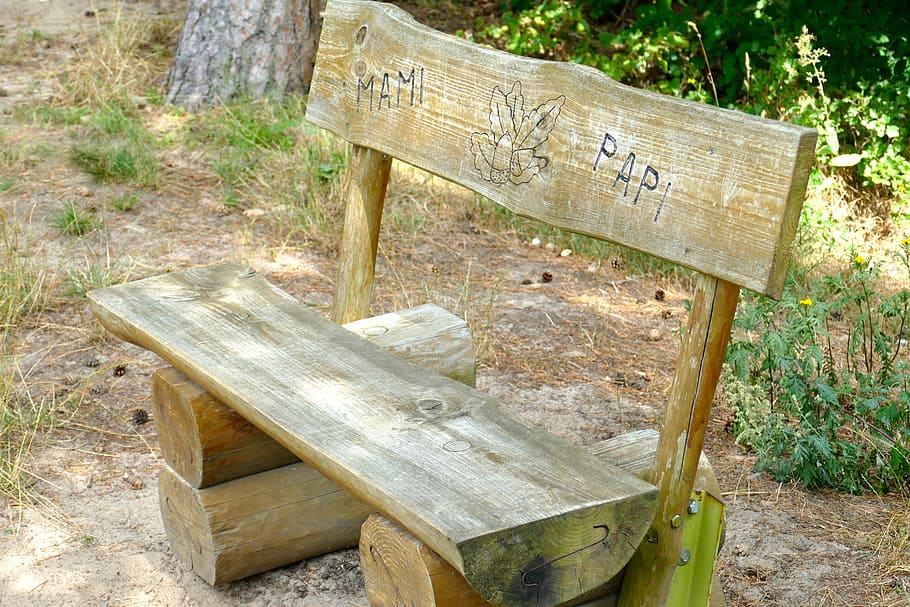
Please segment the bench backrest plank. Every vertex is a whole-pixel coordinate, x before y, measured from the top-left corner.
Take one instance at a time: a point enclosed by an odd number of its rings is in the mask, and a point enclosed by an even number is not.
[[[328,4],[307,110],[307,119],[355,144],[383,152],[468,187],[518,213],[579,233],[622,244],[773,297],[780,295],[817,136],[814,130],[644,91],[616,83],[598,71],[579,65],[528,59],[485,48],[422,26],[395,6],[356,0],[333,0]]]
[[[556,605],[578,597],[620,571],[643,536],[657,508],[655,487],[545,432],[528,428],[509,418],[494,399],[460,383],[399,359],[297,302],[247,269],[227,264],[168,274],[89,293],[93,314],[115,335],[159,354],[213,395],[353,495],[406,526],[463,574],[480,593],[498,605]]]

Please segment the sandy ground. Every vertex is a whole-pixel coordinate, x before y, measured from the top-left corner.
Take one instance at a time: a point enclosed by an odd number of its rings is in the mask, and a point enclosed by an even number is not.
[[[62,299],[47,312],[20,328],[11,361],[21,370],[20,400],[24,407],[48,402],[60,424],[39,442],[29,467],[48,504],[24,508],[9,500],[0,499],[0,604],[4,607],[73,605],[366,606],[356,553],[348,550],[213,588],[194,575],[170,552],[160,520],[156,484],[161,464],[154,423],[135,423],[136,410],[149,411],[149,376],[162,363],[152,355],[107,336],[91,318],[83,300]],[[505,400],[516,414],[577,444],[588,444],[628,430],[655,426],[669,383],[686,292],[669,278],[630,277],[622,264],[602,266],[485,230],[481,221],[469,214],[434,237],[392,240],[381,253],[375,312],[423,303],[433,286],[435,302],[472,316],[481,352],[480,387]],[[103,206],[118,187],[99,185],[64,162],[65,133],[28,127],[8,113],[14,107],[41,101],[54,92],[47,70],[69,58],[74,44],[90,33],[96,21],[87,11],[104,14],[111,3],[58,0],[27,2],[0,0],[0,44],[7,45],[36,30],[51,37],[46,44],[29,45],[20,61],[0,65],[0,124],[10,141],[41,140],[55,153],[17,178],[17,186],[0,194],[0,207],[20,222],[57,280],[97,262],[119,277],[136,277],[214,261],[237,260],[251,265],[302,301],[326,311],[330,303],[335,272],[334,259],[309,247],[278,244],[268,222],[240,212],[224,213],[217,192],[206,184],[143,193],[135,211],[118,214]],[[896,497],[844,496],[779,484],[751,472],[753,459],[734,446],[725,430],[729,418],[721,402],[712,421],[708,449],[728,502],[727,541],[717,571],[730,605],[910,605],[908,572],[895,567],[887,549],[891,523],[905,505]],[[50,212],[62,199],[99,207],[103,228],[77,240],[52,227]],[[169,3],[126,2],[122,8],[137,17],[178,10]],[[392,189],[433,188],[426,178],[395,169]],[[473,287],[465,303],[465,284]]]

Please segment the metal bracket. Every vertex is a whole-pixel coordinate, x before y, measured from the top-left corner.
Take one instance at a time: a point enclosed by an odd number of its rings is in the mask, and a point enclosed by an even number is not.
[[[711,597],[713,576],[717,554],[722,541],[725,505],[706,491],[694,491],[687,511],[682,543],[683,547],[680,564],[675,571],[666,605],[668,607],[706,607],[717,604]],[[717,597],[724,604],[722,594]]]

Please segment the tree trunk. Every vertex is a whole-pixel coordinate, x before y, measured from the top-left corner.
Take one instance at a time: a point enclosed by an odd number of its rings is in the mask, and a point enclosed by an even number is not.
[[[167,101],[192,111],[202,106],[244,95],[257,96],[267,93],[308,92],[318,43],[320,0],[189,0],[185,23],[176,51],[175,63],[169,75]]]

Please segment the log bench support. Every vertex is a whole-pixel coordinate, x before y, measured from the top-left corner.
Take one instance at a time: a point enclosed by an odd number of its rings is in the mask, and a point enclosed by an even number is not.
[[[775,298],[781,295],[817,138],[815,130],[630,88],[584,66],[512,56],[423,27],[394,5],[363,0],[328,0],[307,108],[307,120],[349,141],[353,150],[345,181],[346,214],[333,319],[344,323],[368,316],[384,200],[394,158],[461,185],[514,212],[575,233],[613,242],[694,270],[695,295],[659,435],[646,474],[635,475],[602,457],[512,420],[496,400],[437,372],[405,361],[304,307],[251,271],[229,264],[183,271],[89,293],[93,313],[114,334],[157,353],[217,401],[276,442],[213,455],[200,445],[179,449],[194,466],[162,479],[165,512],[174,511],[172,529],[195,517],[201,521],[180,530],[175,545],[198,546],[196,531],[228,547],[229,525],[217,526],[222,491],[250,496],[237,521],[270,516],[261,496],[276,482],[288,484],[303,464],[256,473],[245,466],[262,457],[298,458],[338,489],[337,498],[365,508],[330,520],[317,513],[308,528],[325,527],[337,543],[353,542],[352,522],[368,512],[380,513],[369,533],[395,538],[392,549],[366,549],[388,566],[403,554],[453,588],[463,579],[483,601],[503,607],[553,607],[583,603],[620,575],[619,607],[695,605],[710,576],[676,576],[681,561],[693,573],[711,565],[718,526],[686,522],[721,517],[688,515],[711,407],[741,287]],[[225,579],[244,573],[211,557],[210,578]],[[288,490],[287,512],[299,512],[303,494]],[[174,420],[159,428],[165,447]],[[709,513],[720,509],[704,499],[698,506]],[[245,475],[230,481],[232,465]]]

